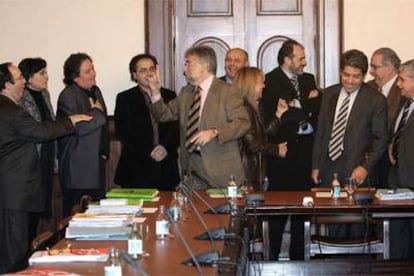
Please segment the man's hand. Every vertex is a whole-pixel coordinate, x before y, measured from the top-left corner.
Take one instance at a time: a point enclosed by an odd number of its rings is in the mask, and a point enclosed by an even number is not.
[[[167,150],[161,145],[156,145],[158,146],[155,146],[150,155],[155,161],[159,162],[163,160],[168,154]]]
[[[289,106],[285,99],[279,98],[277,106],[277,109],[275,113],[276,117],[278,117],[280,119],[285,112],[289,109]]]
[[[148,83],[151,93],[151,95],[149,96],[153,97],[160,94],[161,85],[161,81],[159,69],[158,64],[156,67],[156,72],[153,74],[149,74],[149,76],[147,78]]]
[[[98,109],[103,112],[104,110],[104,109],[100,102],[97,99],[96,101],[91,98],[89,98],[90,105],[92,109]]]
[[[288,149],[287,144],[287,142],[282,143],[278,144],[278,156],[282,158],[285,158],[287,154]]]
[[[72,114],[74,115],[70,115],[69,118],[71,121],[73,125],[75,125],[79,122],[84,121],[90,121],[94,118],[93,117],[85,114]]]
[[[353,180],[354,178],[357,183],[357,185],[359,185],[363,183],[366,178],[368,174],[367,170],[363,167],[361,166],[357,166],[353,171],[351,175],[351,177]]]
[[[317,185],[320,183],[319,174],[319,169],[313,169],[311,173],[311,177],[314,183]]]
[[[217,129],[213,128],[214,129],[203,130],[194,135],[190,141],[194,144],[198,146],[203,146],[208,143],[218,135]]]
[[[310,91],[308,97],[309,99],[317,97],[319,95],[319,91],[317,89],[313,89],[315,90]]]

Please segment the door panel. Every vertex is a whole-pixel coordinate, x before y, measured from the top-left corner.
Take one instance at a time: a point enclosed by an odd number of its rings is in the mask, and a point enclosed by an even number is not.
[[[181,0],[172,1],[159,0],[155,1],[147,1],[147,11],[148,33],[147,49],[162,61],[164,68],[168,68],[167,75],[163,76],[165,86],[178,90],[186,83],[183,74],[183,62],[185,50],[194,45],[209,45],[215,49],[218,61],[217,76],[222,76],[224,72],[224,61],[225,53],[229,48],[238,47],[244,48],[249,54],[249,59],[251,66],[259,66],[265,73],[277,66],[277,54],[282,42],[289,38],[295,39],[305,46],[308,64],[305,70],[314,74],[320,86],[324,87],[337,82],[340,50],[340,0],[286,0],[282,1],[272,0]],[[170,18],[164,18],[170,30],[166,32],[172,34],[163,37],[152,34],[151,29],[152,24],[160,24],[160,17],[153,21],[152,11],[160,10],[160,4],[169,12]],[[167,49],[172,49],[168,53],[159,51],[159,47],[152,47],[163,42]],[[167,47],[170,42],[173,47]]]

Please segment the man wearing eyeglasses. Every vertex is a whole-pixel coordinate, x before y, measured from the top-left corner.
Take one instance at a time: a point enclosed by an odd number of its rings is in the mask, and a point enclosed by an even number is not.
[[[131,80],[137,83],[137,85],[129,89],[118,94],[116,99],[115,114],[115,125],[117,136],[120,140],[122,144],[122,151],[114,179],[115,183],[126,188],[134,188],[145,187],[156,188],[160,190],[173,190],[178,183],[179,179],[177,158],[179,157],[177,151],[179,144],[179,130],[178,121],[160,123],[156,122],[149,110],[148,106],[150,103],[150,90],[148,81],[156,72],[157,61],[155,57],[149,54],[139,54],[132,58],[129,65]],[[164,101],[168,102],[176,97],[176,92],[161,87],[161,95]]]
[[[368,82],[367,84],[383,94],[387,98],[388,120],[387,118],[389,136],[398,111],[404,101],[401,95],[401,91],[397,84],[398,71],[401,63],[400,59],[394,50],[387,48],[380,48],[375,50],[371,57],[370,66],[370,73],[374,79]],[[372,174],[372,181],[379,187],[388,187],[388,172],[390,164],[387,153],[381,158]]]

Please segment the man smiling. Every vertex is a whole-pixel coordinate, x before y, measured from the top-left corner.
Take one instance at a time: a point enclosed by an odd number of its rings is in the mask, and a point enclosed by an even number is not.
[[[346,177],[351,177],[361,184],[366,180],[368,174],[386,149],[387,139],[386,121],[387,117],[387,105],[385,97],[381,94],[364,84],[364,79],[368,69],[368,60],[363,52],[356,50],[349,50],[341,56],[341,83],[330,87],[325,90],[322,102],[317,131],[315,137],[312,165],[312,178],[315,183],[322,181],[322,186],[329,186],[333,178],[333,174],[337,173],[341,183],[345,183]]]

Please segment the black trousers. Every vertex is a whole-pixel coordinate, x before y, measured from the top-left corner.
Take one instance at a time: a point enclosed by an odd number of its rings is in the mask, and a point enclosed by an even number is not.
[[[390,259],[395,260],[407,260],[414,261],[414,219],[410,218],[406,218],[402,219],[390,219]]]
[[[29,239],[29,213],[24,211],[10,210],[0,210],[0,248],[1,252],[0,263],[0,274],[20,270],[26,267],[28,258],[30,240]]]
[[[290,260],[304,260],[304,218],[301,216],[291,216],[291,227],[290,231],[291,237],[289,252],[289,256]],[[270,253],[270,260],[278,260],[279,255],[282,242],[283,234],[288,217],[289,216],[269,216],[269,231]]]

